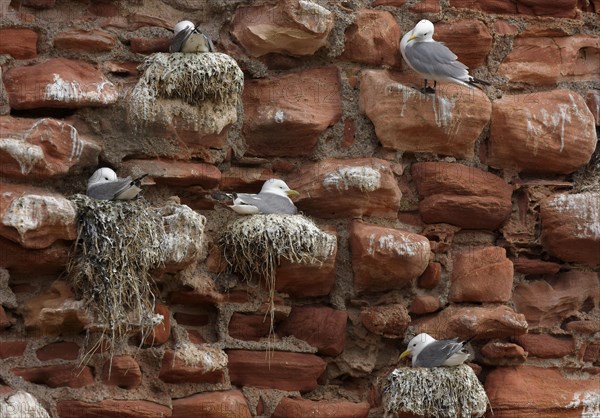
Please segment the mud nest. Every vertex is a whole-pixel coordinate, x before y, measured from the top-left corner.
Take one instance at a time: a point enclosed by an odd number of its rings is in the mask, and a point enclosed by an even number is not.
[[[180,53],[158,53],[149,56],[139,68],[143,73],[132,93],[132,105],[137,106],[140,111],[135,113],[148,114],[143,110],[151,108],[157,98],[170,99],[179,99],[192,106],[196,106],[208,99],[217,101],[223,104],[236,106],[243,90],[244,75],[234,59],[225,54],[219,53],[190,54]]]
[[[165,258],[163,239],[165,235],[163,219],[158,211],[149,207],[146,201],[142,199],[131,201],[108,201],[92,199],[83,195],[76,195],[71,198],[78,208],[78,236],[67,268],[68,276],[76,294],[89,309],[94,319],[94,326],[87,332],[98,331],[100,335],[96,342],[107,348],[112,357],[117,347],[126,342],[133,333],[141,333],[143,341],[155,325],[159,324],[163,318],[159,315],[154,314],[155,302],[155,286],[150,271],[160,266]]]
[[[273,328],[275,309],[274,301],[276,268],[283,258],[293,263],[302,263],[306,264],[321,263],[331,254],[334,248],[335,236],[322,231],[313,221],[301,215],[292,215],[270,214],[268,215],[256,215],[239,219],[229,225],[223,230],[219,239],[219,243],[230,271],[241,274],[245,280],[249,280],[253,277],[258,277],[266,286],[269,296],[269,313],[271,317],[271,336],[273,333]]]
[[[400,368],[393,371],[388,377],[383,387],[382,399],[386,417],[392,417],[401,412],[406,412],[419,415],[437,417],[480,417],[485,414],[488,403],[487,395],[472,369],[465,364],[454,367],[420,368]]]

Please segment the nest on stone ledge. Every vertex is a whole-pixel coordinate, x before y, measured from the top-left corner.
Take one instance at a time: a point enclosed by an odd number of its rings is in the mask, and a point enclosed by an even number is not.
[[[244,75],[234,59],[225,54],[216,53],[191,54],[187,53],[159,53],[149,56],[139,68],[143,73],[131,95],[131,105],[138,109],[136,115],[148,115],[154,103],[158,98],[169,99],[178,99],[192,106],[197,106],[207,99],[215,100],[223,104],[236,106],[239,101],[243,90]]]
[[[68,276],[76,294],[90,311],[94,319],[94,326],[88,330],[88,338],[92,332],[98,331],[100,335],[93,348],[88,351],[88,355],[93,354],[97,345],[102,344],[112,357],[116,349],[126,342],[133,333],[140,333],[143,341],[149,334],[153,327],[163,321],[163,316],[154,314],[155,302],[155,285],[150,271],[160,266],[165,258],[164,245],[165,230],[161,214],[149,206],[145,200],[140,199],[133,201],[109,201],[92,199],[84,195],[76,195],[71,198],[78,208],[78,235],[67,268]]]
[[[219,239],[219,243],[230,271],[241,274],[246,281],[256,276],[265,284],[269,295],[269,312],[271,319],[270,336],[274,333],[273,327],[274,323],[275,307],[274,301],[276,268],[283,257],[293,263],[322,263],[333,251],[336,237],[323,231],[311,220],[301,215],[268,214],[270,215],[256,215],[240,218],[226,227],[222,232]]]
[[[382,400],[386,417],[391,417],[401,412],[406,412],[422,416],[445,417],[482,417],[485,413],[489,402],[484,389],[472,369],[467,365],[463,364],[455,367],[415,368],[400,368],[393,371],[384,382],[382,393]]]

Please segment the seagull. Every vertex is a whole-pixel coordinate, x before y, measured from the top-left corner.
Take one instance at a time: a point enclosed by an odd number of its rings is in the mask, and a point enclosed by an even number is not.
[[[406,350],[400,355],[399,360],[412,354],[412,366],[429,368],[443,366],[456,366],[464,363],[469,358],[469,353],[463,350],[464,346],[468,343],[468,340],[462,342],[457,339],[441,340],[437,340],[426,333],[421,333],[411,339]]]
[[[136,197],[141,190],[140,186],[141,180],[148,174],[145,174],[135,179],[130,177],[124,178],[118,178],[116,173],[111,169],[106,166],[95,171],[88,181],[87,190],[87,196],[101,200],[130,200]]]
[[[297,191],[290,189],[288,185],[282,180],[278,179],[268,179],[263,185],[259,194],[235,193],[230,194],[219,192],[213,193],[213,197],[218,200],[222,200],[226,198],[232,201],[232,204],[227,206],[238,214],[246,215],[259,214],[290,214],[292,215],[297,213],[297,208],[289,197],[300,195]]]
[[[191,21],[184,20],[177,23],[174,28],[174,35],[169,48],[170,53],[178,52],[189,53],[199,53],[214,52],[214,46],[210,38],[200,31]]]
[[[424,93],[434,93],[438,81],[449,82],[469,87],[481,85],[491,85],[487,81],[481,80],[469,75],[467,66],[457,60],[457,56],[447,47],[443,43],[433,40],[434,26],[432,22],[424,19],[418,22],[414,28],[403,36],[400,43],[400,50],[403,57],[407,64],[416,72],[424,77],[424,87],[421,91]],[[429,80],[434,80],[434,85],[433,89],[427,86]]]

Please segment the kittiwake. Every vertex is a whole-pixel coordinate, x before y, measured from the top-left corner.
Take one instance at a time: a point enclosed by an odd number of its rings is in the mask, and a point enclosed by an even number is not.
[[[101,200],[130,200],[136,197],[141,190],[140,186],[141,180],[147,175],[145,174],[135,179],[130,177],[124,178],[118,178],[116,173],[111,169],[106,166],[95,171],[88,181],[87,190],[86,194],[90,197]]]
[[[465,362],[469,358],[469,353],[463,349],[468,341],[458,341],[458,339],[440,340],[435,339],[426,333],[421,333],[411,339],[406,350],[400,355],[400,359],[412,354],[412,366],[429,368],[443,366],[456,366]]]
[[[262,214],[297,214],[297,208],[289,197],[299,195],[297,191],[290,189],[288,185],[282,180],[278,179],[269,179],[263,185],[261,190],[258,194],[238,193],[220,193],[222,192],[213,193],[213,197],[221,201],[224,197],[231,200],[233,204],[227,204],[227,206],[236,212],[243,215]]]
[[[169,48],[170,53],[178,52],[189,53],[199,53],[214,52],[214,46],[210,38],[198,29],[191,21],[184,20],[177,23],[174,28],[174,35]]]
[[[407,64],[424,78],[424,87],[423,92],[434,92],[436,87],[437,81],[449,82],[471,87],[478,85],[491,85],[487,82],[476,78],[469,74],[467,66],[457,60],[457,56],[447,47],[443,43],[433,40],[434,26],[432,22],[424,19],[418,22],[414,28],[403,36],[400,43],[400,50],[403,57]],[[427,86],[428,80],[434,80],[434,85],[433,90]]]

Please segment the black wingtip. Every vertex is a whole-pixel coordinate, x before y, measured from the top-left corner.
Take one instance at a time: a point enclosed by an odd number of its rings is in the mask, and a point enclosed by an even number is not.
[[[491,86],[491,83],[487,82],[488,81],[483,80],[473,77],[472,76],[468,84],[474,85],[474,86],[479,84],[480,85]]]

